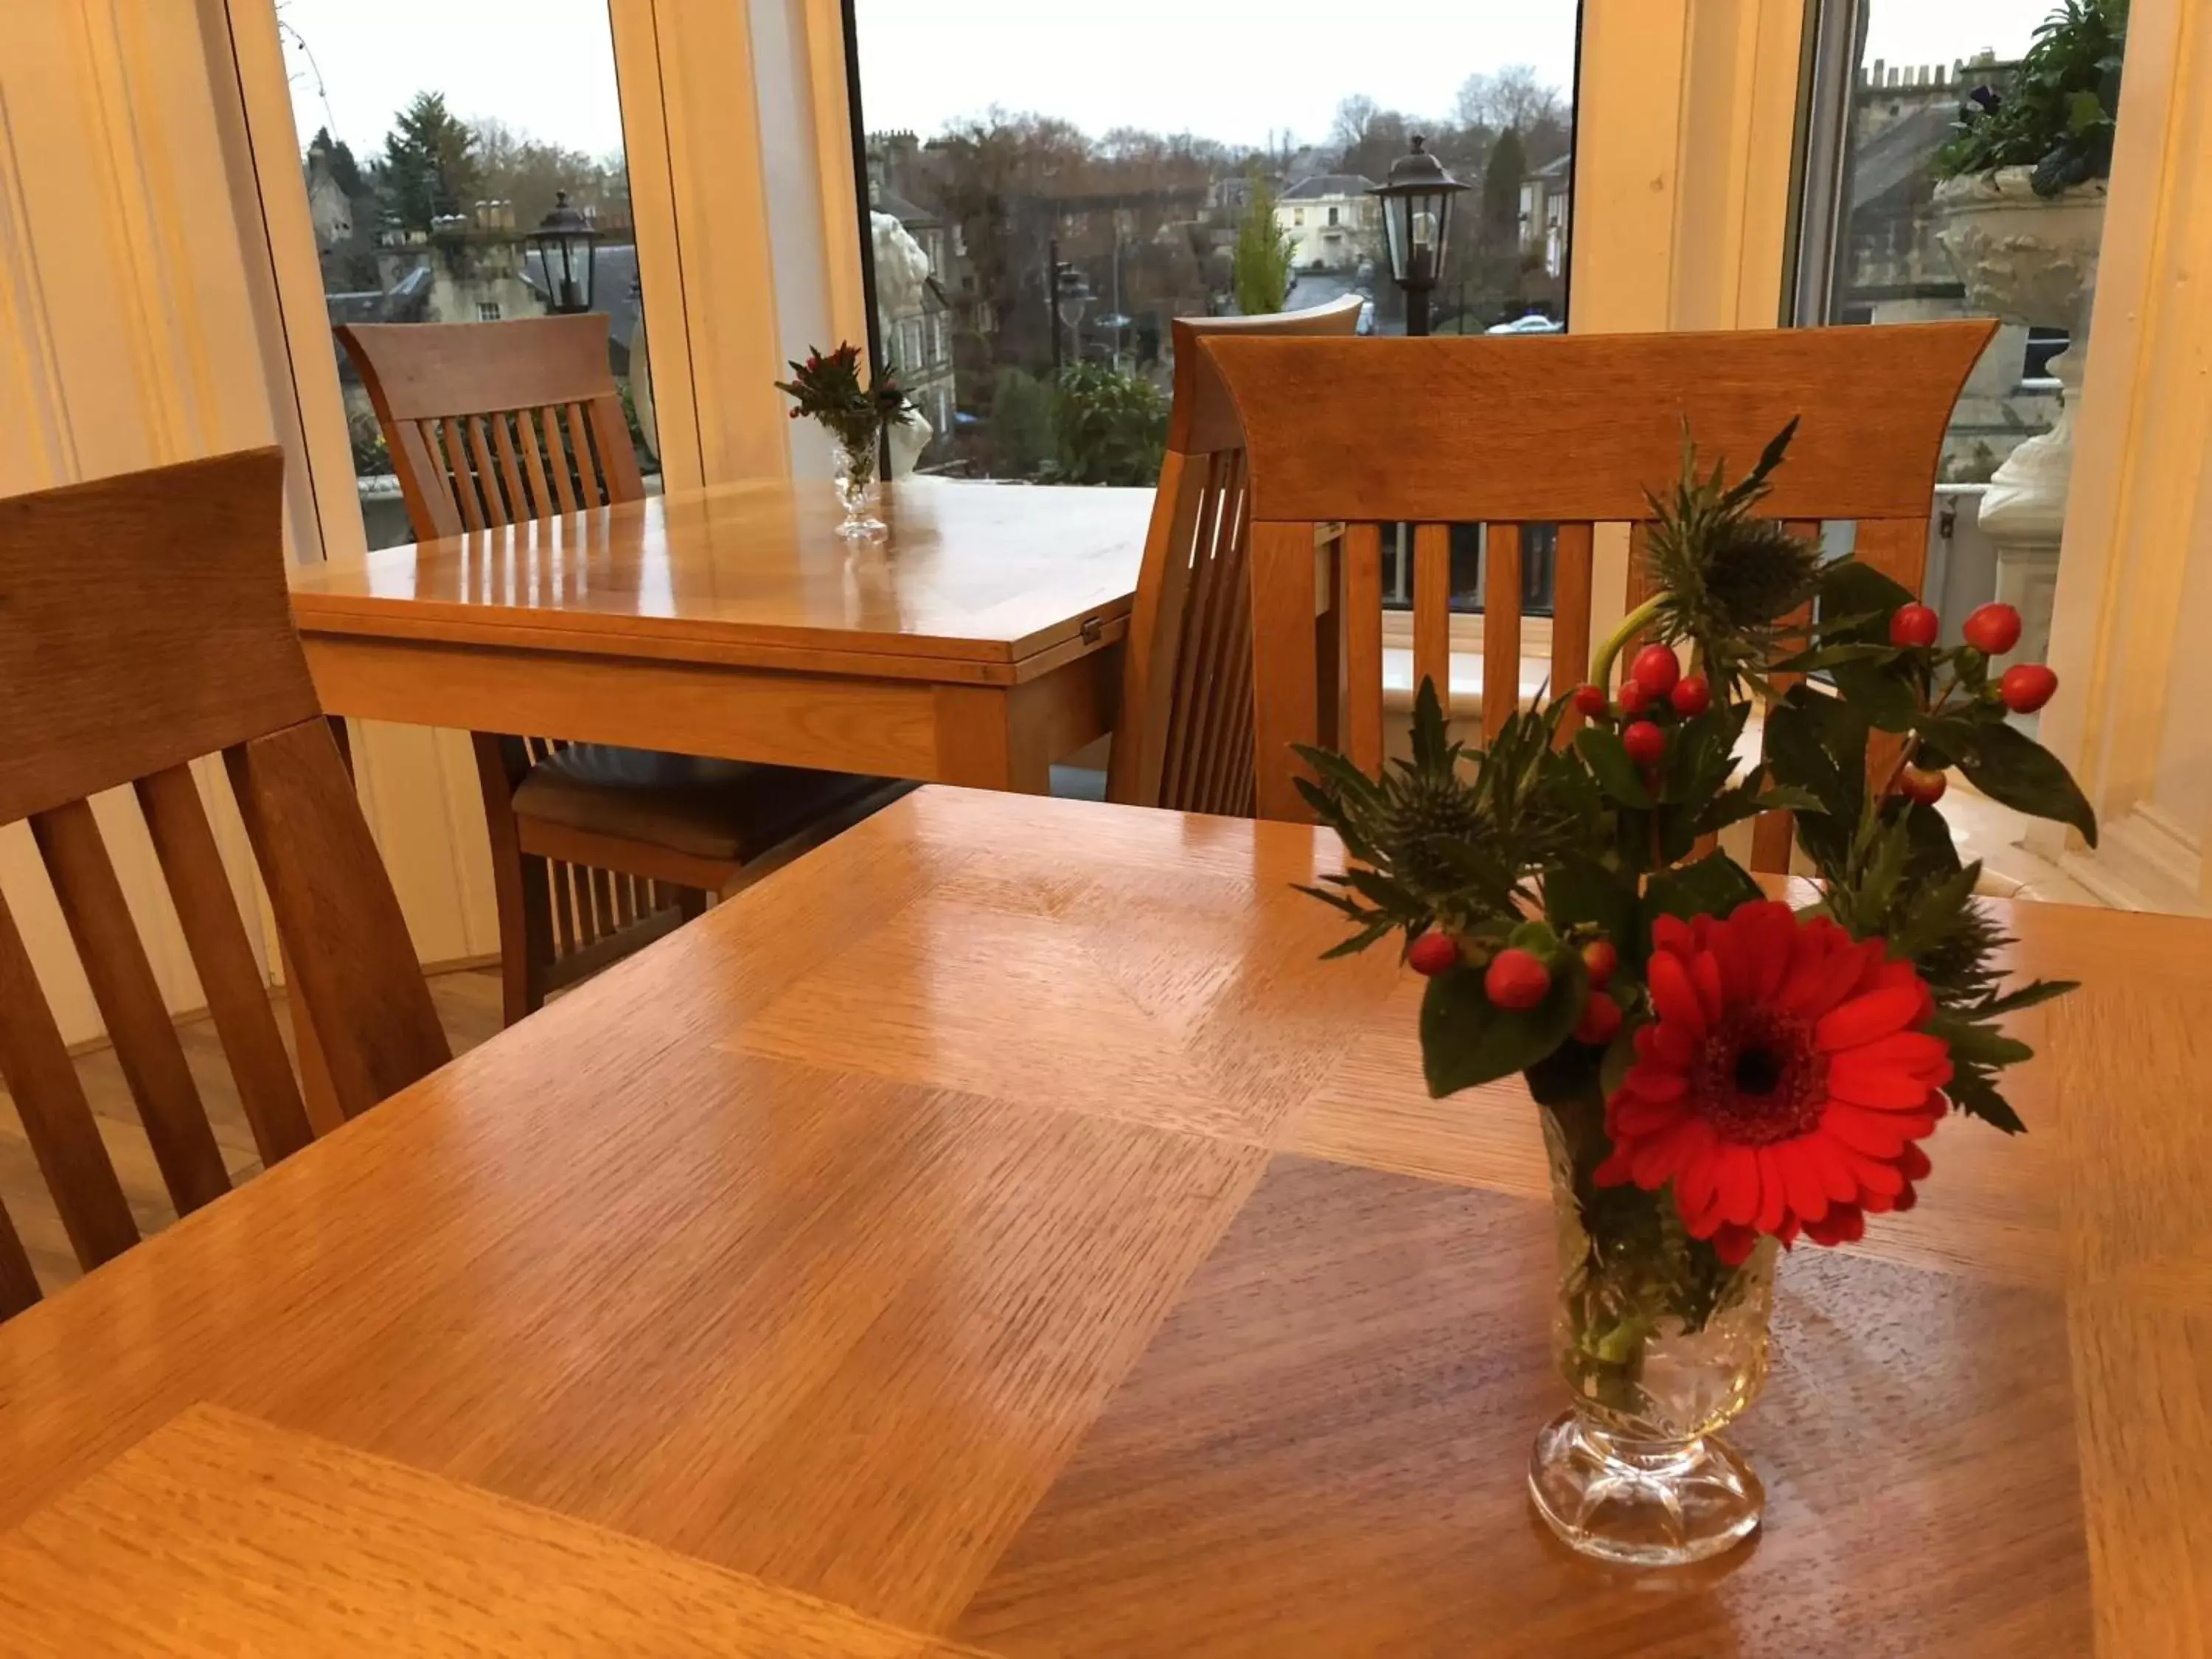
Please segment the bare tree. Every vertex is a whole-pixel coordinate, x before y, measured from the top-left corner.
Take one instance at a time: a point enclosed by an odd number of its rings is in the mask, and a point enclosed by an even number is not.
[[[1461,126],[1484,127],[1496,132],[1511,129],[1526,135],[1540,126],[1564,126],[1567,105],[1559,89],[1543,82],[1532,65],[1520,64],[1507,66],[1492,75],[1474,74],[1463,82],[1455,98],[1455,113]]]
[[[1377,118],[1384,112],[1376,100],[1364,94],[1354,94],[1341,100],[1335,114],[1331,132],[1332,141],[1341,149],[1352,149],[1366,141]]]

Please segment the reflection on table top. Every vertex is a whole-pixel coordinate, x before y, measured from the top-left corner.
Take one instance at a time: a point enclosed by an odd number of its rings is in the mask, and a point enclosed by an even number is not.
[[[207,1641],[176,1650],[58,1639],[40,1651],[240,1651],[276,1597],[340,1595],[349,1571],[380,1577],[340,1610],[430,1603],[412,1630],[495,1634],[500,1595],[581,1587],[635,1608],[628,1648],[654,1650],[666,1608],[713,1601],[728,1653],[1047,1656],[1407,1656],[2160,1655],[2203,1652],[2212,1546],[2212,923],[2030,904],[1997,907],[2021,974],[2078,977],[2082,989],[2016,1022],[2039,1053],[2010,1083],[2025,1136],[1957,1119],[1938,1128],[1921,1203],[1844,1251],[1799,1248],[1780,1271],[1772,1376],[1735,1432],[1768,1486],[1765,1530],[1719,1562],[1638,1577],[1571,1558],[1530,1515],[1522,1480],[1531,1435],[1561,1398],[1548,1340],[1554,1249],[1537,1115],[1517,1079],[1435,1103],[1420,1085],[1417,981],[1384,951],[1322,963],[1342,920],[1291,890],[1342,857],[1322,830],[933,788],[912,796],[0,1328],[0,1629],[80,1635],[85,1607],[134,1632],[173,1617],[169,1589],[194,1577]],[[471,1612],[424,1553],[486,1565]]]
[[[524,648],[534,642],[566,650],[619,651],[643,638],[661,655],[679,654],[684,644],[814,647],[996,662],[1017,661],[1127,614],[1153,496],[1146,490],[1024,487],[921,478],[887,485],[881,513],[889,533],[875,542],[849,543],[835,532],[841,513],[826,481],[766,482],[723,486],[299,568],[292,574],[295,611],[304,632],[462,640]]]

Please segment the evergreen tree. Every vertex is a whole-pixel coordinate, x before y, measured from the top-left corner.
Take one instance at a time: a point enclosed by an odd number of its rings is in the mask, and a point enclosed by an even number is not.
[[[1291,281],[1293,242],[1278,226],[1276,195],[1256,166],[1249,173],[1249,193],[1238,226],[1231,258],[1231,281],[1236,301],[1243,314],[1255,316],[1282,311]]]
[[[441,94],[423,91],[395,116],[392,131],[386,136],[381,180],[389,212],[403,228],[428,231],[434,217],[459,213],[476,191],[477,172],[475,136],[467,125],[449,113]]]
[[[1481,232],[1486,251],[1500,257],[1518,255],[1518,224],[1522,184],[1528,170],[1524,148],[1517,131],[1508,127],[1493,145],[1485,169],[1481,193]]]

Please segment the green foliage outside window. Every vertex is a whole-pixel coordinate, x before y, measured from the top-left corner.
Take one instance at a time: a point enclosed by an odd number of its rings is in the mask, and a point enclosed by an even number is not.
[[[1283,311],[1292,278],[1294,240],[1277,227],[1277,196],[1256,167],[1249,173],[1249,192],[1238,227],[1232,251],[1232,286],[1237,307],[1245,316],[1260,316]]]
[[[1048,480],[1059,483],[1149,487],[1156,483],[1164,455],[1169,408],[1166,394],[1147,379],[1102,363],[1081,362],[1063,368],[1053,392],[1052,418],[1056,454],[1045,471]]]
[[[994,472],[1000,477],[1023,478],[1035,476],[1054,454],[1053,394],[1045,383],[1018,367],[1004,366],[996,372],[989,422]]]
[[[2109,176],[2127,22],[2127,0],[2067,0],[2045,21],[2008,87],[1976,87],[1936,161],[1939,176],[1951,177],[2022,165],[2034,167],[2031,185],[2039,196],[2055,196],[2069,186]]]

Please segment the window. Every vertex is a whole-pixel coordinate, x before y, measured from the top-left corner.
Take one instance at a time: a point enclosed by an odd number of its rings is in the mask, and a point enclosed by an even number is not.
[[[2069,443],[2060,419],[2067,394],[2079,390],[2083,349],[2066,349],[2070,336],[2085,331],[2089,291],[2075,273],[2094,270],[2101,213],[2040,204],[2021,174],[2006,212],[2000,259],[1974,258],[1978,170],[1954,183],[1946,151],[1967,106],[2012,97],[2027,54],[2055,0],[1986,0],[1970,13],[1902,0],[1856,0],[1827,8],[1815,37],[1813,90],[1802,122],[1807,160],[1790,308],[1799,324],[1875,324],[1994,315],[2005,319],[1962,392],[1946,436],[1940,471],[1927,589],[1955,641],[1958,622],[1978,604],[2000,597],[2021,608],[2027,623],[2019,659],[2039,658],[2045,644],[2059,549],[2046,530],[2021,540],[2021,526],[2063,522],[2065,464],[2007,464],[2032,441],[2045,452]],[[2118,10],[2117,0],[2086,0],[2090,21]],[[2010,500],[1981,522],[1993,481]]]
[[[489,0],[459,9],[442,0],[388,0],[368,9],[347,0],[283,0],[277,13],[329,319],[331,323],[494,322],[545,315],[559,301],[530,235],[563,191],[594,230],[589,309],[606,319],[609,364],[633,414],[632,433],[649,486],[659,472],[623,143],[606,0]],[[385,444],[359,374],[341,350],[339,366],[364,528],[372,549],[413,539]]]
[[[1462,333],[1566,312],[1566,193],[1580,9],[1576,0],[1529,0],[1503,19],[1493,8],[1449,8],[1421,20],[1418,54],[1385,30],[1337,35],[1324,53],[1261,0],[1192,7],[1175,0],[1129,0],[1074,53],[1021,52],[1012,8],[850,0],[866,198],[875,213],[896,217],[917,257],[875,261],[876,338],[896,352],[906,318],[945,307],[952,346],[942,365],[952,407],[921,457],[924,469],[970,477],[1048,480],[1071,464],[1056,452],[1055,405],[1064,395],[1094,399],[1098,417],[1073,427],[1112,452],[1115,482],[1152,483],[1172,374],[1172,319],[1237,311],[1231,250],[1260,184],[1296,260],[1283,305],[1299,310],[1355,292],[1370,301],[1370,332],[1403,332],[1404,296],[1391,283],[1370,194],[1418,135],[1469,188],[1458,200],[1444,283],[1434,295],[1433,327]],[[1524,230],[1518,212],[1524,182],[1557,163],[1558,248],[1547,218]],[[1080,390],[1053,386],[1080,363]],[[1103,476],[1089,458],[1073,458],[1083,477]],[[977,28],[1000,51],[976,51]]]

